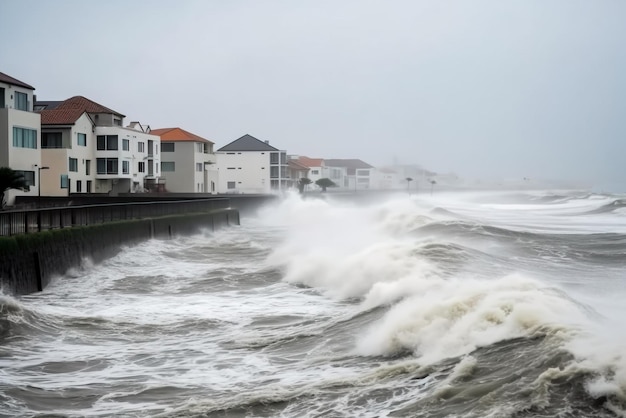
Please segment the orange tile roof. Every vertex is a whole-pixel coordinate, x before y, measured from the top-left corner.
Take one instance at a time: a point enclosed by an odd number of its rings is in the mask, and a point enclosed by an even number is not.
[[[323,164],[323,159],[319,158],[312,158],[301,156],[300,156],[297,161],[301,164],[307,167],[321,167]]]
[[[214,144],[214,142],[189,132],[178,127],[170,128],[151,129],[150,134],[160,136],[162,142],[173,142],[177,141],[182,142],[204,142]]]
[[[309,169],[310,168],[302,164],[296,160],[288,160],[288,166],[293,169],[301,171],[308,171]]]

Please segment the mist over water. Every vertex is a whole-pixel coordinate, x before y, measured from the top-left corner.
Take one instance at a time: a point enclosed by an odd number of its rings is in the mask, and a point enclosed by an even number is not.
[[[382,195],[329,195],[324,199],[290,196],[242,221],[242,226],[165,241],[154,240],[126,249],[100,265],[88,263],[56,279],[44,292],[18,298],[0,295],[0,416],[51,414],[66,416],[353,416],[485,417],[624,416],[626,409],[625,308],[626,232],[624,196],[566,191],[439,193],[432,196]]]

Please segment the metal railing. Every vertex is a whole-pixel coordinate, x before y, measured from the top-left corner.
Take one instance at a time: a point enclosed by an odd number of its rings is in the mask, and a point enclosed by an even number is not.
[[[57,207],[25,210],[16,210],[0,211],[0,236],[8,236],[76,226],[86,226],[124,220],[150,218],[191,213],[207,212],[212,210],[229,208],[230,203],[228,198],[213,198],[188,200],[136,202],[90,205]]]

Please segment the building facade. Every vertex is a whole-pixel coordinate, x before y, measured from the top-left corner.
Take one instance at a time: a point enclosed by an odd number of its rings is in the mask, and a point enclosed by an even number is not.
[[[42,143],[42,164],[46,171],[46,176],[42,180],[42,196],[62,196],[74,193],[104,193],[114,195],[121,193],[134,193],[148,190],[151,184],[158,182],[159,172],[159,153],[150,153],[151,149],[158,148],[159,138],[137,123],[131,127],[122,127],[124,115],[81,96],[76,96],[64,101],[47,101],[37,102],[35,106],[41,115]]]
[[[180,128],[169,128],[155,129],[150,132],[160,137],[161,147],[161,176],[164,181],[164,187],[168,192],[187,193],[218,193],[218,171],[216,167],[216,158],[213,148],[213,142]]]
[[[246,134],[216,151],[217,167],[219,174],[219,193],[243,193],[264,194],[288,190],[290,182],[286,151],[280,150],[270,145],[268,141],[262,141],[250,135]]]
[[[39,195],[39,175],[41,166],[40,141],[41,126],[39,114],[33,112],[34,87],[3,73],[0,73],[0,167],[8,167],[22,174],[29,187],[29,191],[9,190],[6,195],[6,200],[9,205],[13,204],[16,195]]]

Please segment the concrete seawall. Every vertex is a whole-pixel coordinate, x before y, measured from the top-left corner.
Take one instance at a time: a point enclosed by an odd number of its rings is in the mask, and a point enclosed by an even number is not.
[[[169,216],[156,218],[119,221],[90,226],[56,229],[37,233],[7,237],[0,237],[0,284],[4,294],[20,295],[41,291],[49,282],[52,276],[63,274],[69,269],[80,265],[84,258],[89,258],[96,263],[116,254],[122,246],[134,244],[152,238],[170,238],[176,235],[186,235],[195,233],[204,228],[215,230],[226,225],[239,225],[239,212],[234,209],[219,209],[212,212]]]

